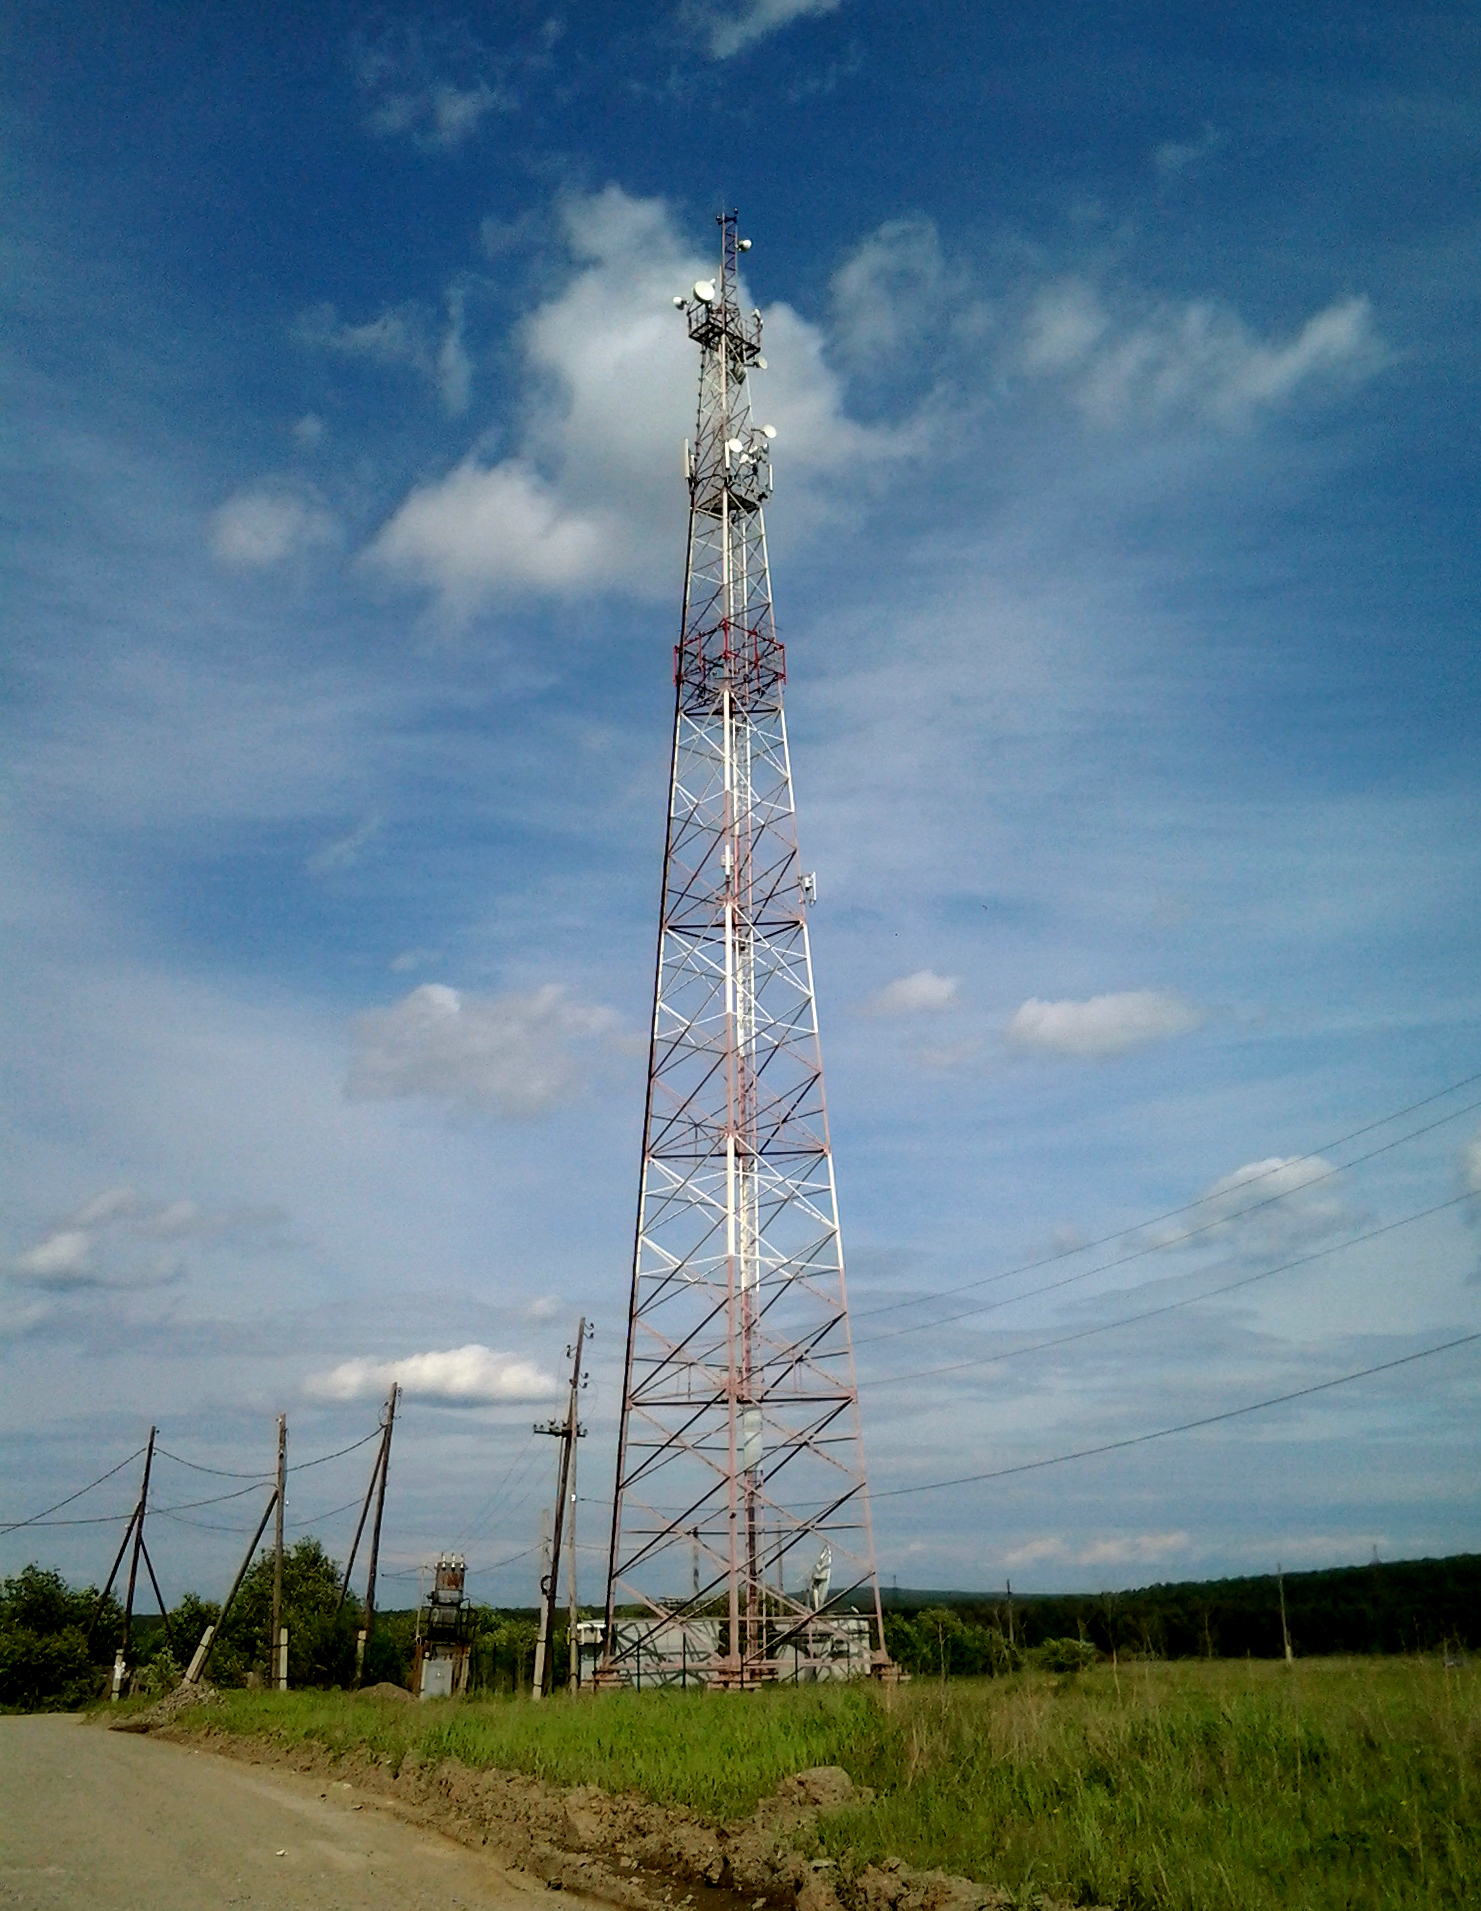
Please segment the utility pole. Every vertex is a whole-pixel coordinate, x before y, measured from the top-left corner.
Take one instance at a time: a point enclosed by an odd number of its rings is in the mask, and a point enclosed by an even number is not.
[[[168,1617],[155,1573],[143,1542],[143,1529],[157,1428],[151,1425],[147,1443],[140,1495],[131,1514],[105,1585],[94,1607],[87,1634],[89,1641],[131,1541],[133,1549],[128,1582],[121,1644],[116,1652],[111,1691],[112,1700],[120,1699],[130,1643],[132,1610],[139,1558],[142,1550],[165,1626],[167,1641],[170,1637]]]
[[[278,1417],[278,1435],[275,1506],[274,1568],[269,1659],[269,1688],[282,1691],[287,1689],[287,1661],[286,1636],[281,1626],[284,1535],[284,1509],[287,1465],[286,1460],[287,1442],[286,1415],[281,1413]]]
[[[1010,1648],[1015,1645],[1014,1630],[1014,1612],[1011,1588],[1011,1579],[1005,1580],[1007,1597],[1008,1635]]]
[[[1293,1661],[1293,1654],[1287,1622],[1286,1607],[1284,1597],[1283,1574],[1281,1565],[1278,1561],[1277,1569],[1278,1588],[1285,1661],[1290,1665]]]
[[[541,1585],[542,1600],[532,1685],[532,1698],[540,1699],[544,1693],[546,1668],[554,1623],[565,1508],[572,1471],[572,1458],[576,1440],[586,1432],[579,1424],[578,1413],[581,1358],[586,1328],[584,1315],[578,1325],[566,1419],[535,1426],[533,1431],[559,1438],[561,1445],[549,1571]]]
[[[375,1586],[391,1441],[396,1403],[399,1387],[393,1383],[387,1406],[387,1416],[380,1454],[379,1483],[369,1556],[363,1637],[364,1649],[368,1648],[374,1617]],[[356,1682],[358,1686],[363,1656],[357,1654]]]
[[[569,1670],[568,1689],[573,1695],[579,1688],[577,1537],[577,1472],[578,1448],[573,1437],[569,1444],[570,1455],[568,1504],[570,1521],[568,1571],[568,1644]]]
[[[364,1623],[357,1636],[354,1683],[356,1687],[360,1684],[373,1618],[376,1563],[392,1432],[399,1385],[393,1385],[382,1424],[382,1438],[378,1447],[361,1513],[352,1542],[336,1609],[336,1614],[343,1608],[360,1542],[373,1499],[379,1489],[368,1576]]]

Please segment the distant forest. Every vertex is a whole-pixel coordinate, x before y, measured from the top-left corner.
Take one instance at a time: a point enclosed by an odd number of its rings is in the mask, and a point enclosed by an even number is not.
[[[1280,1658],[1284,1652],[1279,1585],[1275,1574],[1256,1577],[1160,1584],[1129,1591],[1079,1595],[884,1590],[886,1628],[893,1657],[926,1668],[944,1654],[946,1671],[989,1670],[998,1638],[1023,1651],[1058,1639],[1080,1639],[1109,1656]],[[1299,1656],[1409,1652],[1481,1647],[1481,1553],[1285,1574],[1285,1611],[1292,1649]]]

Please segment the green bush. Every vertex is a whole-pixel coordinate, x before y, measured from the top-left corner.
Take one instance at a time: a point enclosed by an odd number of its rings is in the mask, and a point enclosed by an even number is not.
[[[13,1577],[0,1582],[0,1705],[22,1709],[73,1709],[94,1697],[105,1677],[122,1633],[122,1612],[111,1594],[99,1612],[89,1645],[88,1628],[98,1601],[95,1588],[71,1589],[59,1572],[31,1564]]]

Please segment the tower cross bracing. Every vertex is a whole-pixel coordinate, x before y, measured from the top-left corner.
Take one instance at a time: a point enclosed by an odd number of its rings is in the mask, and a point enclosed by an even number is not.
[[[610,1683],[666,1677],[735,1686],[886,1668],[806,919],[814,885],[800,867],[783,701],[785,657],[773,620],[763,505],[771,490],[771,429],[752,423],[748,383],[761,358],[761,313],[740,310],[736,214],[720,214],[720,273],[678,301],[701,356],[696,439],[684,448],[690,507],[683,617],[675,657],[676,708],[647,1094],[601,1674]]]

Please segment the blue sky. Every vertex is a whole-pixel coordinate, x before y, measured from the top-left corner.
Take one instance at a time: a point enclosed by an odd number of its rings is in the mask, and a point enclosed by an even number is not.
[[[394,1369],[409,1379],[386,1524],[391,1570],[463,1543],[484,1597],[527,1600],[554,1448],[533,1438],[579,1312],[596,1320],[582,1470],[582,1573],[599,1580],[639,1144],[695,359],[669,301],[708,265],[720,203],[739,203],[770,365],[755,402],[778,429],[770,535],[804,860],[819,871],[814,951],[882,1577],[916,1585],[1088,1586],[1481,1548],[1474,1346],[1207,1430],[947,1493],[899,1490],[1103,1444],[1315,1384],[1481,1329],[1481,1081],[1477,940],[1477,26],[1468,8],[1100,8],[685,0],[656,8],[17,8],[3,29],[5,565],[0,1291],[7,1463],[0,1518],[21,1519],[129,1454],[155,1419],[170,1450],[222,1469],[268,1465],[276,1411],[305,1459],[363,1432]],[[170,1461],[154,1552],[169,1593],[226,1577],[247,1515]],[[344,1550],[361,1455],[306,1475],[290,1512]],[[39,1555],[96,1578],[114,1527],[0,1534],[0,1571]],[[69,1512],[100,1519],[128,1503],[121,1478]]]

